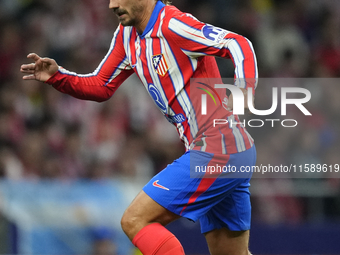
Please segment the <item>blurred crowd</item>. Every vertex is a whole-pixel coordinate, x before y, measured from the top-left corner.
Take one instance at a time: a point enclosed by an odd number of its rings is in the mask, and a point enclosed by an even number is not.
[[[61,66],[78,73],[90,73],[95,69],[107,51],[118,21],[108,6],[109,0],[0,0],[0,177],[14,180],[29,179],[38,181],[43,178],[70,181],[81,179],[99,180],[109,178],[128,178],[146,181],[185,151],[174,129],[161,115],[136,77],[132,75],[118,91],[113,99],[101,104],[77,100],[56,91],[47,84],[23,81],[19,70],[21,63],[27,63],[26,55],[31,52],[54,58]],[[183,11],[190,12],[200,20],[244,35],[253,42],[258,60],[260,77],[271,78],[291,77],[298,78],[336,78],[340,76],[340,2],[332,0],[173,0],[173,4]],[[314,90],[320,95],[319,104],[313,106],[313,118],[308,122],[301,118],[299,128],[287,133],[278,128],[270,131],[250,130],[257,142],[259,162],[278,164],[288,162],[317,162],[338,163],[340,124],[338,118],[340,91],[335,85],[323,90],[314,86]],[[304,202],[294,197],[282,197],[271,202],[257,200],[258,215],[264,219],[271,216],[266,213],[271,210],[277,210],[280,215],[272,217],[273,221],[302,220],[305,214]],[[217,59],[223,77],[233,77],[233,67],[231,61]],[[329,179],[328,184],[339,191],[340,184],[336,179]],[[335,199],[330,202],[336,211],[340,211],[339,200]],[[263,180],[262,185],[268,185],[268,189],[275,189],[271,180]],[[272,100],[259,94],[260,104]],[[283,204],[289,204],[289,208],[281,210]]]

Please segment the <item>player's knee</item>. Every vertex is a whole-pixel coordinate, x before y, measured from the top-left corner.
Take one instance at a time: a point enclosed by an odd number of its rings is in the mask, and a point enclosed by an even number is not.
[[[121,219],[121,226],[124,232],[127,234],[133,229],[137,220],[136,217],[134,217],[131,215],[125,212]]]
[[[130,210],[127,210],[123,215],[121,219],[121,227],[122,229],[129,238],[132,239],[139,231],[141,229],[147,224],[145,222],[144,224],[142,218],[139,217],[128,211]]]

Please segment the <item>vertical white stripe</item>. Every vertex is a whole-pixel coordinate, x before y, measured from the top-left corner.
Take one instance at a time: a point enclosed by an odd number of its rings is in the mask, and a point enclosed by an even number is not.
[[[166,70],[167,72],[166,67],[164,57],[163,55],[162,59],[161,63],[160,63],[163,76],[164,74],[165,76]]]
[[[143,70],[145,68],[142,63],[140,56],[141,56],[141,43],[140,38],[141,37],[137,36],[137,40],[136,44],[139,45],[139,46],[136,51],[136,67],[137,73],[142,83],[148,92],[148,83],[144,75]]]
[[[162,59],[159,65],[160,72],[162,76],[165,75],[166,70],[165,72],[163,57],[162,58]]]
[[[145,36],[146,46],[146,54],[147,64],[151,78],[155,87],[157,88],[161,95],[163,100],[164,100],[167,109],[165,113],[171,115],[175,115],[175,112],[169,107],[169,103],[164,91],[158,75],[155,71],[152,61],[152,56],[154,55],[153,50],[153,39],[150,37]],[[180,123],[175,123],[176,127],[177,127],[180,138],[184,143],[187,150],[188,150],[189,146],[189,141],[184,135],[184,126]]]
[[[234,59],[235,65],[235,72],[237,80],[235,85],[241,88],[246,88],[246,84],[244,78],[244,70],[243,66],[244,58],[242,51],[242,50],[239,45],[235,40],[232,40],[230,43],[228,49],[229,47],[230,52]]]
[[[203,135],[202,139],[201,139],[203,143],[203,146],[201,147],[201,151],[204,151],[205,152],[207,147],[206,138],[203,132],[202,136]]]
[[[177,122],[176,126],[179,133],[180,138],[184,143],[186,150],[189,150],[190,148],[189,140],[187,138],[184,134],[184,126],[182,124],[178,123]]]
[[[189,58],[191,62],[193,70],[193,72],[195,72],[197,68],[198,62],[199,61],[195,58]]]
[[[131,37],[132,27],[124,27],[123,34],[123,38],[124,36],[123,41],[125,50],[127,58],[129,59],[127,60],[131,60],[131,56],[130,41]]]
[[[152,61],[152,56],[154,55],[153,50],[153,39],[150,37],[145,36],[146,48],[146,53],[147,67],[153,84],[157,89],[160,93],[162,98],[166,105],[167,111],[162,113],[173,115],[174,115],[172,110],[170,113],[169,109],[170,109],[168,105],[169,104],[168,99],[167,99],[161,83],[157,73],[156,74],[155,69]],[[160,68],[160,64],[159,62],[158,68]],[[150,32],[154,30],[152,28],[152,30]],[[148,86],[147,84],[146,87]]]
[[[157,32],[157,37],[160,38],[161,50],[163,54],[163,57],[166,58],[166,50],[163,46],[163,41],[165,45],[165,43],[167,43],[162,33],[162,28],[163,22],[165,15],[165,9],[161,14],[161,15],[159,28]],[[184,143],[187,150],[191,149],[190,148],[190,144],[188,139],[185,135],[184,137],[184,127],[181,123],[177,123],[177,126],[176,124],[179,133],[181,134],[180,139],[185,142]],[[186,111],[186,117],[188,117],[188,123],[190,123],[190,116],[189,116]],[[190,126],[190,133],[192,128]],[[168,64],[170,64],[169,62]],[[165,60],[166,62],[166,59]],[[170,69],[170,66],[169,67]],[[170,72],[169,73],[170,75]]]
[[[233,134],[235,138],[237,150],[239,152],[245,151],[246,149],[244,141],[242,135],[240,131],[237,127],[237,123],[233,115],[232,115],[228,117],[229,128],[231,129]]]
[[[227,154],[226,150],[225,137],[223,133],[221,133],[221,142],[222,150],[222,154]]]
[[[172,80],[175,90],[176,95],[179,102],[182,107],[184,112],[188,119],[188,122],[190,126],[190,130],[192,137],[195,137],[198,131],[198,127],[194,112],[192,111],[193,107],[190,99],[190,95],[187,95],[184,89],[185,84],[184,83],[184,78],[180,72],[180,67],[179,67],[168,43],[164,37],[161,30],[161,25],[157,34],[159,38],[162,38],[161,49],[163,53],[164,51],[164,56],[169,56],[169,66],[171,66],[171,72],[168,73]]]

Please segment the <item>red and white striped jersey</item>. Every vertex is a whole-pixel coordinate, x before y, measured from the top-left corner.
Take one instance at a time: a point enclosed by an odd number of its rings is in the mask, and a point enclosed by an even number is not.
[[[255,54],[251,43],[244,37],[231,32],[199,21],[191,15],[180,11],[173,6],[166,6],[159,0],[144,31],[140,36],[134,27],[124,27],[120,24],[115,33],[109,51],[96,70],[92,73],[85,75],[81,75],[61,69],[46,82],[60,91],[81,99],[100,101],[108,100],[127,77],[135,72],[160,110],[169,121],[176,126],[179,135],[188,150],[192,149],[221,154],[230,154],[240,152],[250,148],[253,144],[253,140],[244,127],[240,124],[235,125],[239,121],[238,117],[220,107],[204,117],[200,111],[201,92],[206,93],[189,84],[192,78],[207,79],[207,84],[211,83],[208,78],[214,78],[220,80],[220,75],[214,56],[229,58],[233,60],[235,67],[235,80],[241,81],[236,86],[247,88],[251,87],[255,89],[257,82],[244,82],[248,79],[256,80],[258,74]],[[233,125],[221,125],[213,127],[212,119],[225,119],[235,124]]]

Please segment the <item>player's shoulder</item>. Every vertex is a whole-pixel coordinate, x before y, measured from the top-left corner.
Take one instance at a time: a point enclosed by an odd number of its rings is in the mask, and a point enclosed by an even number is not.
[[[182,12],[176,7],[172,5],[166,5],[163,10],[164,10],[166,17],[169,16],[177,15],[182,13],[184,12]]]
[[[190,26],[195,26],[196,23],[200,23],[198,19],[192,15],[192,14],[180,11],[178,8],[172,5],[168,5],[164,7],[163,27],[163,30],[169,30],[170,27],[171,29],[171,25],[175,23],[178,24],[186,24]]]
[[[178,8],[172,5],[168,5],[164,7],[165,16],[164,14],[164,16],[165,20],[169,20],[173,18],[182,20],[193,20],[198,21],[192,14],[180,11]]]

